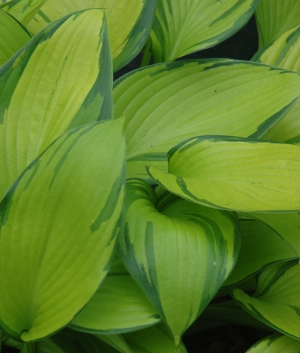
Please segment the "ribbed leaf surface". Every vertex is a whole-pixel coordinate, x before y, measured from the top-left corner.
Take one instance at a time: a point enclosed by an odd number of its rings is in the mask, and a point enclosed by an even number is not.
[[[0,272],[1,276],[0,289],[0,324],[2,329],[17,340],[30,341],[40,339],[55,332],[70,322],[78,311],[89,301],[106,275],[119,229],[119,219],[122,208],[124,192],[124,157],[125,153],[122,120],[114,120],[106,122],[89,124],[66,133],[59,138],[41,155],[31,164],[11,187],[0,205]]]
[[[181,143],[169,151],[169,173],[166,173],[151,166],[147,168],[150,176],[153,180],[171,192],[193,202],[215,208],[242,211],[262,211],[267,212],[278,211],[300,211],[300,147],[287,144],[264,142],[258,140],[219,136],[201,136]]]
[[[113,334],[128,332],[142,329],[160,322],[160,319],[156,311],[150,303],[145,295],[130,275],[111,275],[107,276],[103,283],[86,306],[72,321],[69,326],[70,328],[85,332]]]
[[[4,66],[0,70],[0,162],[2,167],[0,174],[0,200],[8,188],[26,167],[30,163],[56,138],[66,130],[99,119],[110,119],[112,113],[111,88],[112,82],[111,59],[107,48],[108,42],[103,10],[93,9],[68,16],[48,26]]]
[[[150,164],[167,171],[167,151],[175,145],[186,139],[201,135],[213,134],[246,137],[250,135],[261,135],[280,118],[284,112],[298,96],[300,92],[300,78],[298,74],[280,70],[257,64],[236,61],[214,60],[203,61],[181,62],[154,65],[131,73],[117,81],[114,89],[115,111],[115,117],[125,116],[125,132],[127,144],[127,177],[147,177],[144,166]]]
[[[28,28],[35,34],[51,22],[60,18],[70,13],[81,10],[91,8],[104,8],[108,25],[111,50],[114,66],[114,71],[118,70],[132,60],[142,49],[148,37],[154,14],[155,4],[154,0],[70,0],[47,0],[43,7],[28,25]]]
[[[0,9],[10,14],[11,15],[24,25],[27,25],[33,18],[42,6],[47,0],[13,0],[6,3],[4,3],[0,5]]]
[[[246,353],[299,353],[300,349],[300,341],[287,336],[282,335],[278,334],[274,334],[274,335],[269,336],[261,340],[255,344],[249,349],[248,349]]]
[[[176,345],[180,343],[181,335],[201,313],[217,291],[231,271],[236,261],[238,246],[236,238],[236,227],[233,215],[199,206],[181,199],[166,192],[159,200],[149,185],[141,179],[132,179],[127,182],[126,201],[126,210],[124,232],[120,238],[120,254],[128,270],[141,287],[173,334]]]
[[[11,16],[5,12],[0,9],[0,66],[7,62],[12,56],[14,54],[25,45],[30,41],[31,37],[30,33],[16,20]]]
[[[257,289],[253,296],[250,296],[239,289],[233,290],[233,296],[242,308],[264,323],[274,328],[278,331],[299,340],[300,336],[299,330],[300,320],[300,284],[299,280],[300,272],[300,268],[298,260],[273,265],[264,270],[258,279]]]
[[[259,42],[259,47],[261,48],[267,45],[277,38],[282,34],[296,25],[300,24],[300,4],[298,0],[286,0],[282,1],[274,0],[261,0],[258,5],[256,11],[256,18],[258,26]]]
[[[258,0],[224,0],[220,1],[208,0],[157,0],[155,18],[151,32],[151,38],[152,52],[155,62],[160,62],[173,61],[178,58],[193,52],[213,46],[224,40],[239,30],[250,18],[258,4]]]
[[[229,277],[222,286],[228,286],[244,280],[262,270],[269,265],[276,262],[289,260],[297,258],[297,254],[293,250],[273,229],[260,221],[250,220],[242,220],[240,223],[241,247],[236,265]],[[275,218],[282,215],[271,215]],[[288,222],[286,223],[287,227],[289,227]]]

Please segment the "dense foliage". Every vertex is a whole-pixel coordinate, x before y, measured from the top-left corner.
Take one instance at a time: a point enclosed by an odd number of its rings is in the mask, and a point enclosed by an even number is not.
[[[300,351],[300,266],[300,120],[298,116],[300,101],[300,2],[295,0],[14,0],[0,4],[0,277],[0,351],[11,347],[23,353],[187,353],[181,337],[188,331],[196,332],[228,322],[266,329],[274,333],[248,349],[248,353],[295,353]],[[259,49],[250,62],[225,59],[181,60],[188,54],[214,46],[231,36],[246,24],[255,13],[259,36]],[[113,81],[113,75],[143,51],[142,67]]]

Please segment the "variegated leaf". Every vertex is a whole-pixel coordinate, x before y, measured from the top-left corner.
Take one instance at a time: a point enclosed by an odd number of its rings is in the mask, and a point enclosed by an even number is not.
[[[300,341],[284,335],[276,334],[272,335],[264,338],[258,342],[248,349],[246,353],[299,353],[300,349]]]
[[[122,120],[113,120],[105,122],[89,124],[66,133],[59,138],[27,168],[9,190],[0,205],[0,273],[1,277],[0,288],[0,327],[12,337],[26,342],[41,339],[53,333],[69,323],[83,306],[89,301],[106,275],[113,253],[119,229],[119,220],[123,206],[125,174],[124,165],[125,151]]]
[[[220,287],[231,271],[235,263],[239,246],[239,240],[236,236],[236,227],[234,215],[200,206],[183,200],[169,193],[164,193],[159,200],[151,187],[144,181],[140,179],[130,179],[127,183],[124,232],[120,238],[119,251],[124,263],[128,270],[144,291],[174,336],[176,345],[179,345],[183,333],[201,313]]]

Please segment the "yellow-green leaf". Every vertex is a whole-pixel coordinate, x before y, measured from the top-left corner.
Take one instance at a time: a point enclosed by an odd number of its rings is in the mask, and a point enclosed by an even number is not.
[[[250,18],[258,4],[258,0],[224,0],[220,1],[210,0],[157,0],[155,18],[151,32],[151,50],[155,62],[160,62],[173,61],[178,58],[193,52],[213,46],[229,37],[239,30]]]
[[[112,95],[111,91],[112,81],[111,59],[108,48],[107,30],[103,10],[97,9],[91,9],[67,16],[60,20],[51,24],[30,41],[21,51],[4,65],[0,70],[0,162],[1,166],[0,179],[0,200],[9,187],[32,160],[38,156],[49,144],[63,132],[77,126],[99,119],[110,119],[112,112]]]
[[[278,334],[275,334],[264,338],[258,342],[248,349],[246,353],[299,353],[300,349],[300,341],[287,336]]]
[[[115,110],[115,117],[125,116],[125,133],[127,145],[127,176],[147,178],[145,166],[150,164],[163,170],[167,171],[167,153],[170,148],[186,139],[201,135],[227,135],[245,137],[252,135],[260,136],[281,117],[284,112],[300,94],[300,78],[298,74],[258,64],[223,59],[223,60],[194,61],[157,64],[146,68],[140,69],[121,78],[115,84],[114,90]]]
[[[253,212],[257,211],[262,212],[291,212],[300,211],[300,146],[267,142],[262,142],[258,140],[221,136],[201,136],[184,142],[171,149],[169,153],[169,169],[166,173],[151,166],[147,167],[150,177],[157,183],[173,193],[190,201],[210,207],[222,209]]]
[[[123,206],[125,174],[124,165],[125,149],[122,120],[111,120],[106,122],[92,123],[65,133],[46,149],[22,174],[9,190],[0,205],[0,298],[0,327],[12,337],[26,342],[40,339],[52,334],[69,323],[83,306],[89,301],[106,275],[112,257],[120,225],[119,221]]]
[[[239,246],[239,238],[235,238],[237,232],[234,215],[211,209],[188,202],[166,192],[159,200],[153,190],[146,182],[140,179],[131,179],[127,182],[124,231],[121,235],[119,243],[120,247],[119,252],[126,267],[133,277],[141,287],[172,333],[176,344],[180,344],[181,336],[185,331],[201,313],[220,287],[231,271],[235,263]]]

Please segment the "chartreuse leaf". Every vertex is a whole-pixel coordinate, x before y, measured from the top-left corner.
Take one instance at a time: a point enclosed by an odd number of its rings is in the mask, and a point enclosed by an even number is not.
[[[300,27],[299,25],[285,32],[275,40],[267,46],[263,48],[255,54],[252,60],[265,64],[271,65],[290,70],[298,72],[300,71],[300,62],[299,58],[300,50]]]
[[[126,342],[121,334],[105,334],[107,335],[101,334],[95,334],[94,336],[96,337],[110,346],[118,350],[119,352],[124,353],[133,353],[133,352]]]
[[[11,15],[24,25],[26,26],[33,18],[42,6],[47,0],[13,0],[6,3],[4,3],[0,5],[0,9],[10,14]]]
[[[290,245],[299,258],[300,256],[300,246],[299,242],[300,234],[300,213],[278,214],[256,213],[248,213],[247,216],[261,221],[273,229],[281,238],[285,240],[286,243]]]
[[[284,335],[278,334],[274,334],[263,339],[258,342],[248,349],[246,353],[299,353],[300,349],[300,341]]]
[[[1,275],[0,290],[0,327],[13,338],[27,342],[37,340],[52,334],[70,322],[81,308],[89,301],[106,275],[114,250],[117,235],[119,231],[119,220],[122,209],[124,193],[124,159],[125,155],[122,120],[113,120],[105,122],[89,124],[66,133],[59,138],[25,170],[8,191],[0,206],[0,271]]]
[[[217,291],[231,271],[235,263],[239,246],[236,236],[236,230],[235,217],[229,213],[225,213],[188,202],[168,193],[164,194],[161,199],[157,199],[155,193],[147,183],[140,179],[130,179],[127,183],[124,233],[120,236],[119,247],[119,252],[127,269],[143,290],[173,334],[177,346],[180,342],[181,336],[184,332],[201,313]]]
[[[109,32],[109,37],[114,67],[114,71],[118,70],[132,60],[142,49],[148,37],[154,16],[155,0],[88,0],[48,0],[36,15],[32,21],[28,24],[28,28],[35,34],[51,22],[73,12],[89,8],[101,8],[105,9]]]
[[[0,7],[0,66],[7,62],[12,56],[14,54],[26,44],[30,41],[31,37],[30,33],[15,19],[4,11],[1,11]]]
[[[224,286],[235,284],[248,278],[260,271],[272,263],[294,259],[298,257],[291,247],[270,227],[260,221],[252,220],[240,220],[241,246],[237,262],[232,272],[223,285]],[[272,215],[274,219],[279,215]]]
[[[173,193],[190,201],[210,207],[222,209],[242,211],[263,211],[268,212],[283,211],[300,211],[300,147],[286,144],[259,141],[254,139],[220,136],[201,136],[183,142],[169,151],[169,172],[166,173],[151,166],[147,168],[150,177],[157,183]]]
[[[259,38],[259,47],[261,48],[267,45],[277,38],[282,34],[300,23],[300,5],[298,0],[287,0],[283,1],[269,0],[261,0],[258,5],[256,9],[256,18],[258,30]]]
[[[66,130],[99,119],[111,119],[112,104],[111,87],[112,81],[111,60],[108,48],[107,33],[104,16],[104,11],[99,9],[92,9],[70,15],[48,26],[38,35],[22,50],[0,69],[0,161],[1,165],[0,182],[0,200],[9,187],[32,160],[38,156],[53,140]]]
[[[213,134],[246,137],[251,135],[260,136],[281,117],[284,112],[300,94],[300,78],[298,74],[285,71],[254,63],[225,60],[198,60],[154,65],[129,74],[117,81],[114,88],[115,112],[115,117],[125,116],[125,132],[127,144],[127,177],[148,177],[145,171],[145,165],[150,164],[167,171],[167,151],[175,145],[186,139],[201,135],[209,135]]]
[[[97,333],[114,334],[127,332],[141,329],[159,323],[160,319],[156,311],[150,303],[145,295],[129,274],[124,274],[116,275],[107,276],[102,284],[86,306],[72,321],[69,325],[70,328],[81,331],[91,333]]]
[[[264,323],[274,328],[278,331],[299,340],[300,336],[299,330],[300,320],[299,311],[300,313],[300,284],[299,280],[300,272],[300,266],[298,260],[276,264],[270,266],[262,272],[258,279],[257,289],[253,296],[250,296],[239,289],[234,289],[233,294],[234,298],[242,308]]]
[[[175,346],[174,341],[172,336],[165,325],[162,322],[161,324],[148,328],[144,330],[137,331],[122,335],[130,347],[133,353],[187,353],[187,350],[181,342],[178,346]]]
[[[257,0],[224,0],[220,1],[210,0],[190,0],[186,1],[178,0],[157,0],[155,18],[151,32],[151,36],[152,52],[155,62],[172,61],[178,58],[193,52],[213,46],[226,39],[236,32],[249,20],[255,9],[259,1]]]

